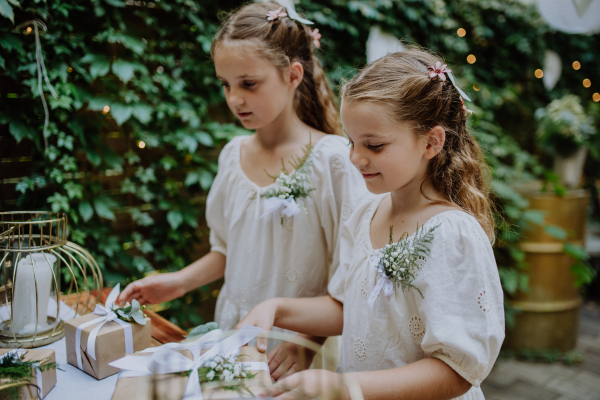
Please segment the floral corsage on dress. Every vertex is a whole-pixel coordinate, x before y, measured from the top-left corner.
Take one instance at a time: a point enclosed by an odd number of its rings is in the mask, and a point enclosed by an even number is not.
[[[314,147],[311,140],[304,148],[302,156],[294,156],[290,162],[294,170],[288,173],[282,158],[282,171],[279,176],[268,175],[275,180],[276,185],[272,188],[266,191],[262,196],[267,198],[264,203],[264,212],[261,216],[261,218],[271,213],[281,210],[282,225],[283,223],[283,216],[292,217],[303,211],[307,214],[307,209],[297,201],[310,197],[310,193],[316,189],[310,186],[310,169],[312,165],[312,151]]]
[[[413,283],[422,265],[422,261],[430,254],[430,246],[434,237],[434,231],[439,225],[426,230],[422,227],[417,229],[414,235],[409,238],[406,232],[402,236],[396,243],[393,239],[393,227],[390,225],[390,238],[389,243],[370,258],[370,264],[376,268],[380,277],[368,297],[367,302],[371,310],[377,298],[382,290],[386,296],[393,294],[396,286],[400,286],[403,291],[414,289],[423,297],[422,293]]]

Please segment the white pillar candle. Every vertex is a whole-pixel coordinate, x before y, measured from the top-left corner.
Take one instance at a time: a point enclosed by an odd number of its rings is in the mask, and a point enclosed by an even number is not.
[[[56,256],[48,253],[34,253],[23,258],[18,262],[16,280],[14,284],[13,311],[12,322],[13,320],[13,329],[17,335],[32,335],[36,330],[36,309],[37,311],[37,333],[40,333],[52,327],[47,324],[47,313],[52,283],[53,282],[51,269],[57,260]],[[37,284],[37,305],[36,302],[36,282]],[[35,269],[35,279],[34,276],[34,267]]]

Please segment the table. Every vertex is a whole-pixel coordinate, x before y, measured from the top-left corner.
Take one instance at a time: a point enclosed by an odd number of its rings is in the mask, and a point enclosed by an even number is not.
[[[57,369],[57,385],[46,395],[45,400],[110,400],[115,388],[118,374],[113,375],[102,380],[98,380],[73,366],[67,363],[65,338],[54,343],[40,348],[55,349],[56,361],[62,371]],[[152,345],[156,346],[171,342],[178,342],[184,339],[187,332],[150,310],[144,310],[151,320]],[[101,302],[105,301],[111,289],[106,287],[101,296]],[[65,304],[72,305],[75,301],[73,297],[64,298]],[[80,299],[80,304],[87,299]]]

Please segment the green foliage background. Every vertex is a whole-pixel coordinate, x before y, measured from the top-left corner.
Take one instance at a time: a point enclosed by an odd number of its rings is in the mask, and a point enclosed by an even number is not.
[[[0,0],[0,13],[15,21],[0,17],[0,73],[5,90],[0,99],[0,129],[8,129],[12,138],[0,144],[7,147],[25,143],[32,148],[33,166],[28,176],[16,185],[20,196],[17,204],[0,203],[2,210],[49,209],[68,213],[71,227],[70,238],[95,254],[108,282],[125,284],[149,273],[179,270],[207,250],[207,231],[203,217],[205,197],[214,177],[218,152],[230,137],[244,132],[229,115],[209,56],[210,43],[219,26],[219,14],[241,5],[241,1],[158,0],[154,3],[113,0],[68,1]],[[473,99],[472,131],[483,146],[494,175],[493,186],[504,222],[495,249],[505,293],[526,287],[524,254],[516,245],[528,224],[543,224],[543,215],[527,208],[527,201],[512,188],[513,183],[527,178],[548,176],[543,165],[549,161],[537,156],[534,110],[567,93],[581,95],[584,106],[593,108],[592,93],[599,91],[596,79],[588,90],[580,84],[584,78],[598,76],[600,67],[594,49],[600,48],[599,36],[568,35],[551,30],[531,7],[514,0],[419,1],[415,0],[303,0],[296,6],[323,34],[319,56],[333,85],[337,86],[366,62],[365,45],[372,24],[408,42],[443,53],[460,84]],[[43,20],[49,29],[40,36],[46,68],[60,99],[53,99],[44,84],[44,90],[50,106],[49,147],[44,149],[42,104],[38,94],[34,35],[18,25],[33,19]],[[165,306],[163,314],[182,327],[197,325],[210,317],[214,287],[198,290]],[[533,73],[543,65],[544,50],[555,50],[565,63],[559,84],[549,93]],[[578,278],[584,284],[591,276],[583,266]],[[575,60],[581,61],[581,71],[575,71],[568,66]],[[469,53],[478,57],[472,66],[465,61]],[[586,254],[575,247],[573,255],[585,260]],[[462,38],[455,33],[461,26],[468,33]]]

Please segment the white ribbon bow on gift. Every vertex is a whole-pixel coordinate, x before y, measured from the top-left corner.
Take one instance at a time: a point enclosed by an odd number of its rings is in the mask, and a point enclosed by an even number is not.
[[[118,377],[133,377],[157,374],[164,374],[191,371],[183,398],[189,400],[199,400],[203,398],[199,378],[198,369],[207,361],[217,356],[222,356],[226,358],[239,351],[239,348],[252,340],[262,332],[261,328],[246,326],[226,339],[222,330],[218,329],[210,332],[197,341],[189,343],[171,343],[155,348],[146,349],[142,352],[153,352],[153,356],[127,356],[108,364],[123,370]],[[242,367],[254,370],[262,370],[269,371],[268,365],[263,362],[243,362]],[[191,360],[174,350],[188,350],[193,354]],[[202,348],[212,347],[205,354],[200,355]]]
[[[376,268],[380,277],[376,284],[371,292],[368,297],[367,302],[371,310],[381,290],[382,290],[387,297],[394,293],[394,283],[385,273],[377,267],[381,258],[376,256],[370,256],[369,262],[372,267]]]
[[[81,345],[80,347],[81,338],[81,334],[84,328],[101,323],[90,332],[87,343],[87,354],[96,361],[95,346],[97,336],[101,328],[108,322],[113,321],[121,325],[124,329],[125,347],[126,353],[134,353],[132,328],[130,323],[120,320],[112,308],[120,293],[120,284],[117,284],[110,293],[104,306],[97,304],[93,313],[102,316],[95,319],[79,325],[76,329],[76,356],[79,369],[83,369],[82,364]]]
[[[297,204],[293,198],[282,199],[278,197],[270,197],[264,201],[264,212],[260,218],[262,218],[267,215],[280,209],[283,208],[282,213],[288,217],[296,216],[301,210],[300,206]]]
[[[39,392],[40,398],[43,393],[42,382],[43,384],[42,377],[42,373],[39,364],[35,363],[32,366],[36,372],[37,387],[39,388]],[[20,359],[23,355],[27,353],[27,351],[23,349],[14,349],[12,350],[11,350],[7,353],[1,356],[0,355],[0,360],[1,360],[6,357],[9,357],[9,355],[16,354],[16,356]]]

